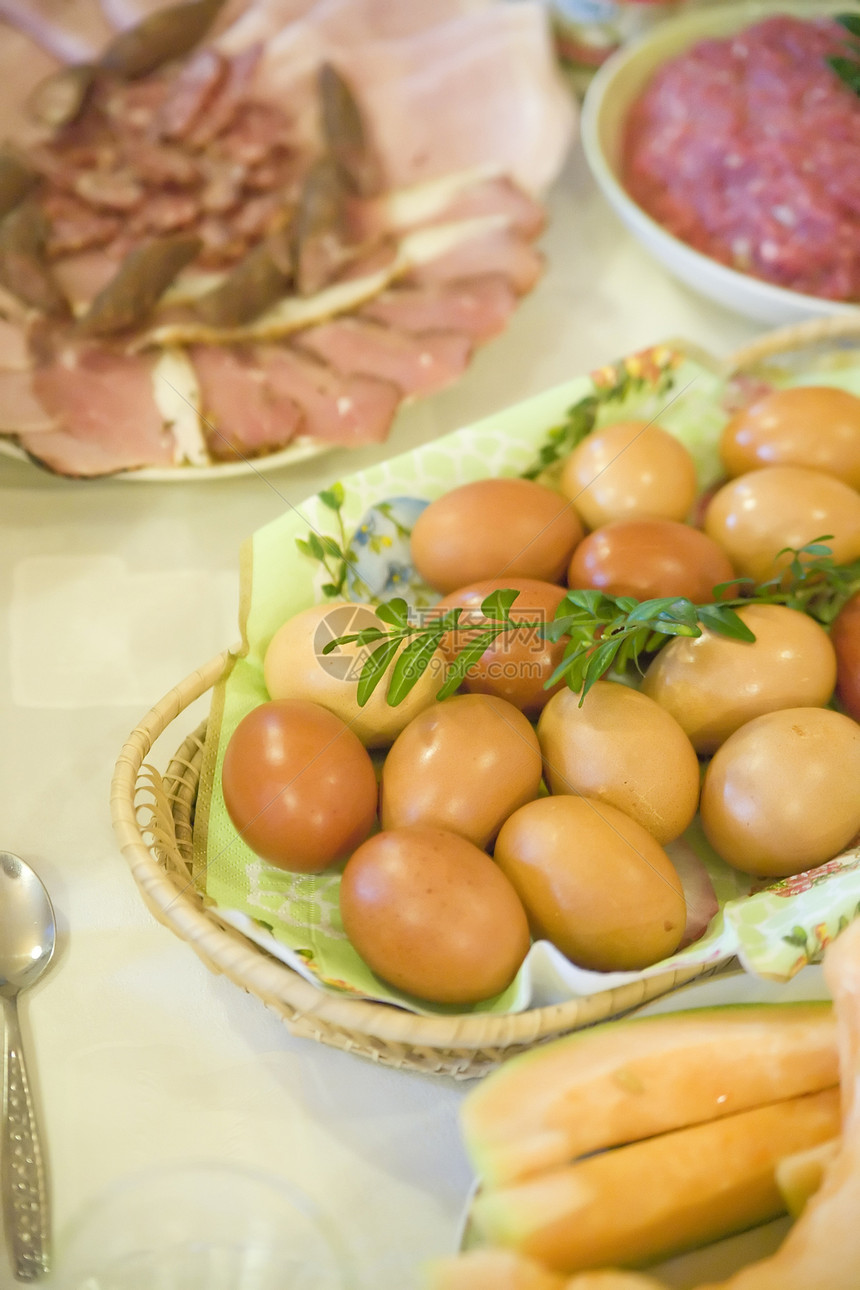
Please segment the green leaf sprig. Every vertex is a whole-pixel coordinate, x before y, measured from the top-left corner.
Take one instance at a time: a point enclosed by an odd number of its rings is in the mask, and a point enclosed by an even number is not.
[[[341,541],[313,530],[308,533],[307,538],[295,538],[296,546],[300,553],[323,564],[329,579],[322,589],[326,596],[333,597],[341,595],[345,587],[350,566],[352,553],[349,549],[341,512],[345,496],[343,485],[337,482],[319,494],[321,502],[335,515]]]
[[[550,429],[533,462],[522,474],[522,478],[535,479],[561,462],[594,430],[601,410],[607,405],[623,403],[631,395],[649,391],[653,396],[671,391],[675,380],[674,371],[680,356],[666,345],[658,345],[628,356],[592,374],[593,391],[567,409],[563,421]]]
[[[393,707],[403,700],[423,674],[445,638],[458,629],[463,612],[469,613],[468,624],[462,627],[465,643],[456,653],[436,697],[441,700],[455,693],[465,676],[501,634],[537,633],[551,642],[566,638],[562,660],[544,686],[550,688],[562,680],[583,699],[593,684],[611,671],[621,672],[631,667],[642,670],[642,659],[652,656],[674,636],[699,637],[704,629],[735,640],[753,642],[756,637],[735,611],[753,603],[782,605],[805,612],[823,624],[831,622],[850,595],[860,587],[860,563],[836,565],[825,535],[800,548],[785,548],[778,556],[791,555],[786,569],[758,585],[743,577],[715,587],[715,602],[698,605],[684,597],[663,597],[640,601],[633,597],[609,595],[594,589],[569,589],[550,622],[512,618],[511,610],[519,593],[511,589],[496,590],[481,603],[482,621],[474,625],[471,611],[460,607],[413,616],[406,601],[398,598],[377,606],[376,613],[387,628],[372,628],[328,642],[324,654],[342,645],[374,646],[365,660],[358,682],[357,701],[364,706],[394,661],[386,701]],[[744,594],[731,596],[739,587]]]
[[[564,420],[549,430],[545,440],[531,466],[521,476],[526,479],[535,479],[557,462],[562,460],[584,439],[593,431],[602,400],[595,394],[589,394],[567,409]]]
[[[860,96],[860,47],[850,42],[846,47],[850,51],[851,57],[835,55],[826,57],[826,61],[842,82],[856,94]],[[837,23],[844,27],[851,37],[860,38],[860,14],[854,13],[842,13],[834,16]]]
[[[824,625],[829,625],[849,598],[860,586],[860,559],[840,566],[833,560],[831,548],[825,544],[832,539],[832,535],[823,535],[799,549],[787,548],[780,555],[789,553],[792,557],[785,573],[764,585],[765,588],[781,584],[786,598],[780,603],[806,613]]]

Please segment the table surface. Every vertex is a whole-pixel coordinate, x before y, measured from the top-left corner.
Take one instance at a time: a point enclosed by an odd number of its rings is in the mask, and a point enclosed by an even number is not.
[[[157,922],[144,906],[114,838],[109,814],[109,784],[117,752],[144,712],[187,673],[235,641],[239,546],[249,533],[336,478],[419,444],[655,341],[681,336],[722,357],[758,334],[759,326],[704,301],[666,276],[622,229],[591,182],[578,145],[549,197],[546,276],[521,306],[505,334],[486,345],[456,387],[403,410],[386,444],[352,452],[338,451],[268,474],[197,483],[78,482],[60,479],[27,464],[0,457],[0,821],[0,845],[29,861],[45,879],[55,903],[60,941],[49,974],[20,1001],[48,1150],[57,1248],[52,1287],[62,1283],[64,1229],[84,1202],[139,1168],[170,1161],[228,1160],[268,1171],[300,1184],[336,1218],[359,1288],[410,1290],[422,1259],[451,1251],[472,1177],[458,1137],[457,1111],[468,1084],[387,1069],[290,1034],[279,1019],[228,981],[210,974],[190,948]],[[14,1285],[0,1249],[0,1286]]]

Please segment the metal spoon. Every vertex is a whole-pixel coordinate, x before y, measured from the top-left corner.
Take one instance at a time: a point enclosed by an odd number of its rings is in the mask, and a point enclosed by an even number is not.
[[[2,1192],[4,1221],[16,1280],[30,1282],[38,1280],[48,1272],[50,1234],[48,1194],[37,1123],[26,1070],[17,1013],[17,995],[37,981],[50,962],[55,948],[55,920],[51,901],[40,879],[26,863],[11,853],[0,851],[0,1012],[4,1025],[2,1076],[2,1130],[0,1134],[0,1188]]]

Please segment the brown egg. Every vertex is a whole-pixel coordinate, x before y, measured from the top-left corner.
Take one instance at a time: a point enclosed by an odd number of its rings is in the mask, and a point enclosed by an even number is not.
[[[567,636],[554,643],[544,639],[539,628],[524,627],[500,634],[466,674],[462,687],[468,692],[497,695],[530,715],[536,714],[564,682],[548,690],[543,687],[563,658]],[[556,584],[525,578],[501,578],[486,580],[462,587],[443,598],[432,612],[443,610],[459,605],[471,611],[461,617],[461,628],[443,638],[442,648],[450,662],[473,638],[468,629],[470,625],[479,626],[487,621],[480,612],[481,603],[494,591],[508,589],[520,592],[510,612],[513,621],[543,624],[550,622],[566,593],[564,588]]]
[[[772,390],[736,413],[724,427],[719,444],[720,455],[728,474],[733,477],[761,467],[776,465],[795,465],[823,471],[836,476],[854,488],[860,488],[860,397],[833,386],[806,385]]]
[[[580,705],[580,695],[566,688],[551,699],[541,715],[537,730],[543,757],[545,778],[552,794],[579,794],[612,804],[636,820],[663,845],[680,835],[690,824],[697,809],[700,781],[699,762],[692,744],[674,717],[654,700],[624,684],[600,680],[591,687]]]
[[[347,725],[328,710],[306,700],[281,700],[261,704],[241,719],[226,747],[222,769],[222,788],[229,817],[249,847],[264,860],[288,871],[316,873],[348,855],[368,834],[375,819],[377,799],[376,775],[368,752]]]
[[[673,715],[699,754],[710,754],[741,725],[759,715],[781,708],[801,706],[819,707],[829,702],[836,682],[836,655],[826,631],[807,614],[780,605],[752,604],[737,611],[741,619],[755,635],[755,642],[738,641],[704,629],[700,637],[673,637],[648,664],[641,690]]]
[[[845,715],[825,708],[791,708],[763,715],[742,726],[717,750],[706,771],[702,792],[701,819],[707,838],[721,857],[737,869],[757,876],[782,877],[797,874],[828,861],[850,845],[860,833],[860,725]]]
[[[640,600],[669,596],[687,597],[696,604],[713,603],[715,586],[732,581],[734,571],[727,555],[713,539],[690,525],[669,519],[642,518],[614,521],[600,526],[583,539],[574,551],[568,570],[568,585],[572,588],[594,588],[612,596],[632,596]]]
[[[595,430],[579,443],[564,461],[559,489],[574,505],[588,527],[593,529],[613,520],[647,516],[684,521],[688,515],[698,494],[695,462],[686,447],[674,436],[657,425],[639,420],[627,420]]]
[[[844,712],[860,722],[860,591],[856,591],[843,606],[830,626],[830,638],[835,650],[837,666],[836,697]]]
[[[488,695],[457,695],[433,705],[414,718],[394,742],[383,764],[381,787],[381,817],[383,830],[418,825],[449,830],[465,837],[483,849],[492,841],[507,816],[538,794],[541,776],[541,759],[537,736],[524,714],[504,700]]]
[[[583,536],[583,526],[577,513],[560,494],[543,485],[519,478],[487,478],[457,487],[437,498],[422,512],[414,526],[411,539],[411,553],[416,570],[427,583],[444,594],[478,580],[517,576],[553,582],[562,578],[575,545]]]
[[[357,683],[363,662],[376,646],[343,645],[328,655],[323,653],[324,646],[338,637],[356,633],[366,628],[385,628],[370,606],[335,601],[310,607],[287,620],[271,639],[264,656],[264,678],[271,699],[302,698],[317,703],[333,712],[348,724],[366,747],[386,747],[417,713],[434,701],[448,671],[442,651],[438,651],[423,674],[402,701],[395,706],[387,704],[387,688],[394,662],[363,708],[357,702]]]
[[[686,907],[680,880],[665,851],[642,826],[611,805],[583,797],[565,795],[540,798],[522,807],[507,820],[498,836],[494,852],[496,862],[511,881],[525,906],[534,938],[549,940],[576,965],[598,971],[639,970],[666,957],[677,948],[685,927]]]
[[[528,951],[530,942],[526,913],[512,885],[487,854],[462,837],[442,829],[406,828],[378,833],[357,849],[346,864],[340,886],[340,912],[348,939],[370,968],[389,985],[425,1000],[444,1004],[469,1004],[497,995],[511,983]]]
[[[786,548],[798,549],[817,538],[830,535],[827,542],[837,563],[847,563],[860,557],[860,493],[832,475],[802,467],[785,465],[756,469],[724,485],[712,497],[705,510],[704,529],[726,552],[738,573],[762,582],[772,577],[788,564],[791,556],[778,554]]]

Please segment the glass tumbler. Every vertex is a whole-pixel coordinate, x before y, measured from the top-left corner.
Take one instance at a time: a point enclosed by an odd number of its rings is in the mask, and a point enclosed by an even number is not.
[[[60,1238],[56,1264],[58,1290],[355,1290],[336,1233],[329,1222],[305,1193],[276,1178],[232,1165],[200,1163],[153,1168],[122,1179],[80,1212]]]

